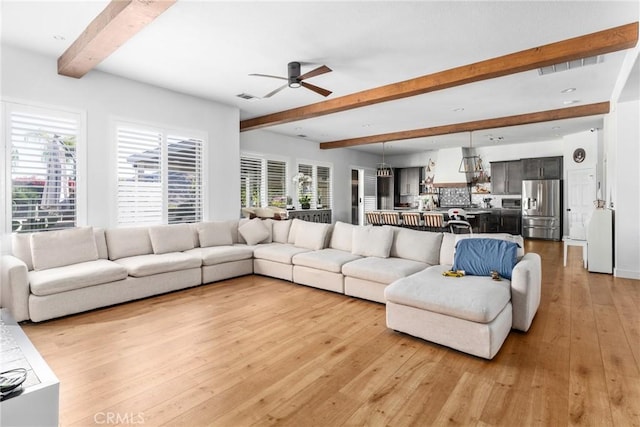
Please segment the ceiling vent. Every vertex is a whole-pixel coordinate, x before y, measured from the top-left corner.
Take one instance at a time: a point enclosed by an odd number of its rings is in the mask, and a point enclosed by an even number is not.
[[[592,65],[603,62],[603,56],[599,55],[598,56],[594,56],[556,64],[544,67],[538,69],[538,73],[540,76],[568,70],[578,68],[589,65]]]
[[[242,94],[237,94],[236,96],[243,99],[248,100],[255,100],[260,98],[246,93],[240,93]]]

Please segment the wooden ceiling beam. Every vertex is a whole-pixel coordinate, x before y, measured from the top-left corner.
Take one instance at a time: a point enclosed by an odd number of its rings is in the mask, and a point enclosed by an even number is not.
[[[525,114],[446,125],[434,127],[403,131],[328,142],[320,143],[320,149],[328,149],[343,148],[376,143],[420,138],[457,133],[523,125],[572,118],[606,114],[610,111],[609,101],[605,102]]]
[[[599,55],[634,47],[638,40],[638,21],[629,24],[541,46],[427,75],[375,88],[293,109],[240,121],[240,131],[247,131],[312,118],[389,101],[418,95],[479,81],[491,79],[577,59]]]
[[[58,74],[76,78],[80,78],[115,51],[122,45],[174,4],[176,0],[112,0],[107,6],[87,27],[83,32],[58,59]]]

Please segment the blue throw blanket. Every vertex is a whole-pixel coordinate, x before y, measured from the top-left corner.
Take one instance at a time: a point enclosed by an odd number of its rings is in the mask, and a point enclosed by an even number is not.
[[[500,276],[510,280],[512,275],[512,271],[517,261],[517,253],[518,245],[515,243],[497,239],[479,238],[471,238],[461,240],[457,243],[455,252],[453,270],[464,270],[466,275],[489,276],[491,271],[497,271]]]

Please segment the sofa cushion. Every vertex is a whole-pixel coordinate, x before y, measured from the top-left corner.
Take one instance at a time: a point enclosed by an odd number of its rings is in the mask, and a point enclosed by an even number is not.
[[[422,262],[431,265],[437,265],[439,262],[440,250],[443,233],[413,230],[405,228],[395,227],[391,227],[394,232],[394,237],[390,252],[390,256]]]
[[[234,241],[232,234],[231,224],[226,221],[218,221],[216,222],[205,222],[197,224],[197,228],[199,241],[202,248],[216,246],[225,246],[232,245]]]
[[[107,244],[109,255],[109,260],[115,260],[121,258],[150,254],[153,253],[153,250],[147,227],[129,227],[125,228],[106,229],[106,236]]]
[[[131,257],[121,258],[115,261],[117,263],[125,267],[129,275],[135,277],[141,277],[168,272],[184,270],[192,268],[199,268],[202,263],[202,259],[194,255],[180,252],[173,252],[164,254],[154,254],[140,255]]]
[[[266,224],[264,224],[262,219],[256,218],[245,222],[239,226],[238,230],[240,235],[248,245],[255,245],[262,242],[266,242],[270,236],[270,232]]]
[[[398,258],[385,258],[367,257],[344,264],[342,268],[342,273],[347,276],[375,282],[387,284],[404,277],[425,269],[428,265],[420,262]]]
[[[476,276],[452,277],[445,277],[441,274],[449,267],[437,265],[397,281],[386,287],[384,292],[386,300],[391,302],[446,315],[474,322],[489,323],[501,312],[511,299],[510,280],[494,281],[489,277]]]
[[[163,254],[173,252],[180,252],[194,248],[194,242],[191,228],[188,224],[185,223],[181,224],[175,224],[150,227],[148,230],[154,254]]]
[[[196,256],[201,259],[203,265],[215,265],[223,263],[253,258],[253,248],[245,245],[236,245],[234,246],[214,246],[203,248],[195,248],[187,251],[184,253]]]
[[[273,232],[272,241],[278,243],[288,243],[288,238],[292,222],[291,220],[284,220],[280,221],[274,221],[272,225]]]
[[[389,257],[390,251],[393,241],[394,234],[392,228],[388,227],[360,226],[354,228],[353,232],[352,247],[352,253],[356,255],[384,258]]]
[[[79,227],[77,228],[31,234],[31,252],[34,270],[41,270],[69,265],[84,262],[98,260],[98,251],[93,230],[91,227]]]
[[[292,260],[293,264],[337,273],[341,273],[343,264],[362,258],[360,256],[341,250],[328,248],[316,251],[301,253],[294,256]]]
[[[291,224],[288,238],[287,243],[294,244],[295,244],[295,241],[299,227],[303,226],[304,225],[304,221],[297,218],[294,218],[291,222]]]
[[[44,271],[32,271],[28,273],[31,293],[40,296],[48,295],[101,284],[113,282],[127,278],[127,270],[122,266],[114,262],[103,259],[98,260],[78,263],[71,265],[48,269]]]
[[[305,222],[300,225],[297,231],[294,245],[298,247],[305,248],[312,250],[319,250],[324,248],[327,236],[330,229],[330,224],[309,222]]]
[[[454,258],[453,270],[463,270],[467,275],[482,276],[490,276],[492,271],[497,271],[500,276],[510,280],[511,278],[513,269],[517,261],[517,244],[503,240],[493,239],[461,239],[456,245],[456,250]]]
[[[350,252],[352,251],[353,231],[356,226],[354,225],[338,221],[334,225],[329,246],[334,249]]]
[[[105,230],[101,228],[93,228],[97,248],[98,252],[98,259],[108,259],[108,251],[105,234]]]
[[[278,262],[285,264],[292,264],[292,258],[297,254],[310,251],[309,249],[297,247],[289,244],[271,243],[272,244],[261,245],[255,248],[253,256],[257,259],[263,259],[271,261]]]

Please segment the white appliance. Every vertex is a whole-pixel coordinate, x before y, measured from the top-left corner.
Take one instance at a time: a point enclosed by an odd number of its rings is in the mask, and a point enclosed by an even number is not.
[[[607,209],[597,209],[593,212],[587,228],[588,267],[589,272],[593,272],[613,274],[613,214],[611,210]]]

